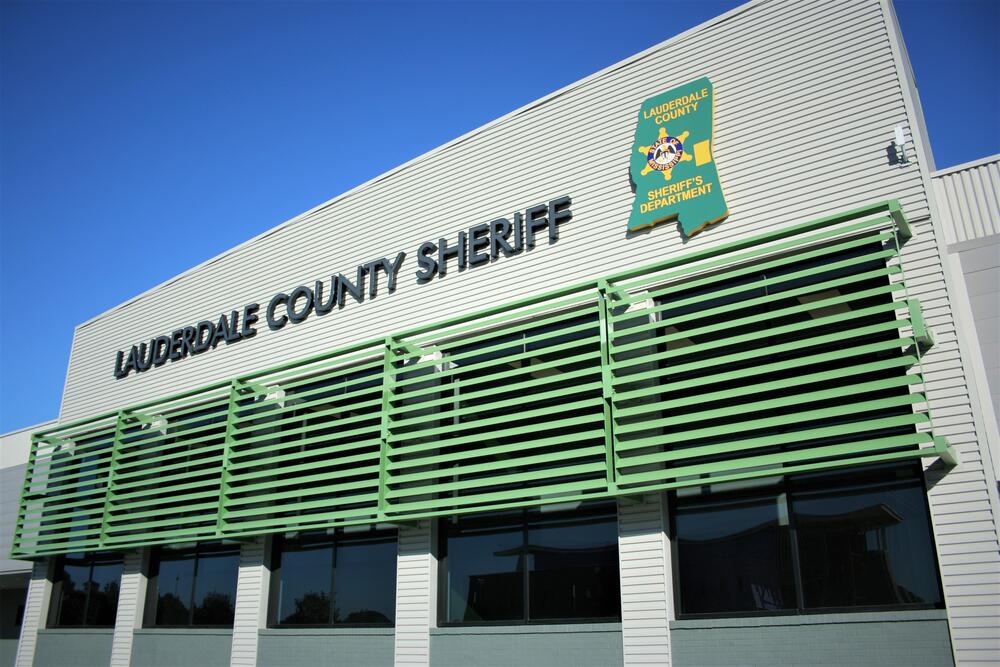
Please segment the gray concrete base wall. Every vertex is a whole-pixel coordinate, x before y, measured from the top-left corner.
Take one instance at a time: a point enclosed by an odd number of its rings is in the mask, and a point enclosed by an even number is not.
[[[110,663],[113,629],[109,628],[93,629],[94,628],[64,629],[39,629],[33,667],[106,667]]]
[[[132,652],[132,665],[146,667],[229,667],[232,638],[232,629],[169,628],[151,628],[135,630]]]
[[[434,667],[454,666],[459,667],[508,667],[512,665],[542,665],[548,667],[563,665],[578,667],[610,667],[623,664],[622,632],[620,623],[601,624],[569,624],[563,625],[439,628],[431,630],[430,664]]]
[[[953,667],[953,660],[945,611],[926,611],[828,614],[732,619],[674,621],[671,625],[673,666],[712,665],[716,667],[758,665],[788,665],[878,667],[893,665]]]
[[[342,667],[363,665],[367,667],[392,666],[394,656],[394,630],[390,628],[373,628],[368,629],[269,629],[260,631],[259,636],[257,667],[313,667],[317,665],[332,667]]]
[[[13,667],[16,657],[18,639],[10,639],[0,638],[0,667]]]

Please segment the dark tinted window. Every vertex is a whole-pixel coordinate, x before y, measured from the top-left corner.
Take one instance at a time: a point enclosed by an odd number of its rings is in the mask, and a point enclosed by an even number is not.
[[[395,533],[388,531],[345,532],[339,528],[332,536],[324,533],[275,538],[272,571],[271,623],[279,625],[390,625],[394,622],[397,543]]]
[[[721,492],[708,486],[676,493],[673,514],[681,614],[709,614],[769,612],[838,608],[933,607],[942,603],[926,499],[920,467],[885,465],[839,472],[794,476],[769,483],[758,482],[755,489]]]
[[[512,515],[485,520],[461,517],[455,522],[443,521],[447,528],[446,547],[447,553],[445,623],[468,623],[522,620],[525,614],[524,601],[524,574],[523,559],[524,531],[523,512]]]
[[[123,564],[121,556],[117,554],[87,554],[83,555],[71,555],[60,558],[56,567],[54,597],[57,606],[54,617],[54,624],[60,626],[86,626],[107,627],[114,626]]]
[[[534,511],[529,512],[526,550],[529,556],[529,619],[534,620],[548,620],[590,618],[611,618],[620,616],[617,519],[614,505],[606,505],[596,511],[575,513]]]
[[[678,568],[681,573],[680,592],[682,613],[774,611],[795,607],[795,591],[787,521],[781,520],[785,513],[783,496],[766,495],[761,497],[711,497],[685,502],[679,500],[675,519]]]
[[[891,476],[851,473],[818,476],[800,481],[792,496],[802,573],[804,603],[807,608],[925,604],[937,604],[941,602],[924,489],[919,479],[898,470]]]
[[[614,503],[598,502],[575,509],[548,507],[484,516],[442,520],[442,622],[448,624],[512,622],[549,622],[557,620],[620,619],[620,603],[616,512]]]
[[[153,624],[170,626],[185,625],[227,626],[233,623],[239,560],[239,547],[234,545],[200,544],[194,547],[181,549],[162,547],[155,551],[152,566],[152,573],[155,578],[154,594],[155,610]]]

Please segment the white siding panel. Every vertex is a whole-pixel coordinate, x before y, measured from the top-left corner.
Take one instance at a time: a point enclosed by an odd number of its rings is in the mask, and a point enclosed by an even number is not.
[[[946,242],[950,244],[985,238],[1000,234],[1000,155],[994,155],[974,162],[939,171],[934,174],[933,182]]]
[[[670,665],[669,623],[673,616],[671,573],[669,562],[669,546],[665,531],[665,517],[662,497],[658,494],[651,494],[640,498],[621,498],[618,502],[619,550],[621,588],[623,656],[625,665],[648,664]]]
[[[255,667],[257,660],[259,630],[265,623],[268,586],[268,571],[265,564],[266,538],[261,537],[242,544],[237,581],[237,595],[234,619],[230,665],[234,667]]]
[[[48,576],[50,567],[50,563],[47,559],[34,563],[25,601],[21,632],[14,664],[18,667],[33,667],[39,629],[44,628],[46,624],[52,589],[52,583]]]
[[[436,624],[436,570],[437,562],[433,554],[434,521],[423,521],[418,523],[400,526],[398,530],[398,547],[396,593],[395,648],[395,665],[430,665],[430,628]]]
[[[134,550],[124,553],[124,565],[119,592],[118,605],[112,641],[110,667],[130,667],[134,634],[135,629],[141,628],[147,587],[147,579],[143,573],[145,550]]]

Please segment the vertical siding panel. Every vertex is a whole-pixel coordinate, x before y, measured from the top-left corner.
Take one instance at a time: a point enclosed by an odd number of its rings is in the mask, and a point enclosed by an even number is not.
[[[935,172],[932,181],[937,204],[939,221],[948,245],[1000,235],[1000,156],[996,155]]]
[[[232,667],[254,667],[257,662],[258,640],[259,630],[265,623],[268,586],[268,572],[265,564],[266,548],[266,538],[261,537],[245,543],[241,547],[237,586],[237,591],[230,663]]]
[[[123,572],[119,592],[119,598],[112,643],[111,659],[110,663],[111,667],[129,667],[131,660],[134,631],[142,626],[142,622],[147,586],[147,580],[144,574],[144,562],[148,550],[134,550],[125,553]]]
[[[46,624],[52,590],[52,584],[49,577],[50,565],[50,559],[46,559],[34,563],[27,593],[22,621],[22,627],[15,660],[15,667],[33,667],[39,629],[44,628]]]
[[[395,649],[395,665],[430,665],[430,628],[436,625],[436,559],[433,554],[434,525],[432,521],[422,521],[415,524],[401,525],[398,530],[398,544],[396,600]]]
[[[647,664],[670,665],[670,647],[669,624],[673,617],[672,576],[669,561],[669,545],[666,537],[664,508],[660,494],[649,494],[640,498],[628,497],[618,499],[619,553],[621,592],[623,653],[625,666]]]

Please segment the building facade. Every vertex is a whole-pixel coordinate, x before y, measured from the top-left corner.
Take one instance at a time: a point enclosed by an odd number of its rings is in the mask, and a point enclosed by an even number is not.
[[[973,664],[1000,663],[1000,499],[997,492],[997,158],[936,173],[899,28],[888,0],[828,3],[755,0],[458,138],[78,326],[75,334],[59,420],[32,431],[16,511],[10,557],[32,563],[19,624],[15,665],[481,665]]]

